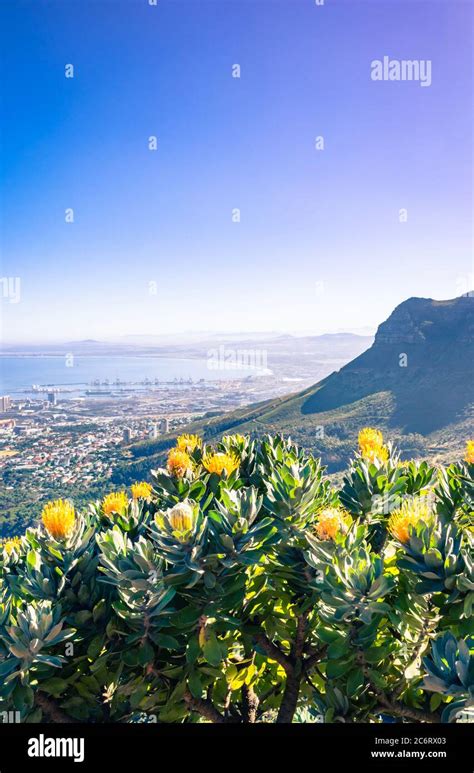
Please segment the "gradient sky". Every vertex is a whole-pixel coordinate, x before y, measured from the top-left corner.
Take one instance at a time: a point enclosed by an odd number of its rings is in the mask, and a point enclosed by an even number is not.
[[[326,0],[322,7],[309,0],[159,0],[156,8],[144,0],[0,0],[2,79],[2,172],[1,276],[21,278],[21,302],[1,301],[4,342],[115,337],[126,334],[159,334],[191,330],[319,332],[377,326],[398,303],[411,296],[451,298],[469,289],[472,260],[472,4],[468,2]],[[384,58],[432,60],[432,86],[422,88],[418,82],[373,82],[370,77],[370,61]],[[65,64],[74,63],[75,79],[65,79]],[[148,136],[158,136],[158,151],[148,150]],[[74,208],[75,223],[65,224],[65,209]],[[314,138],[323,135],[325,151],[315,151]],[[232,222],[232,208],[241,208],[241,223]],[[232,64],[241,65],[241,79],[232,78]],[[408,209],[408,223],[399,223],[399,209]]]

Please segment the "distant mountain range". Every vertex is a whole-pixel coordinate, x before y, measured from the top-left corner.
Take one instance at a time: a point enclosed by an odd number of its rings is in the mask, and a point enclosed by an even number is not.
[[[121,356],[129,354],[136,356],[182,356],[207,357],[207,349],[220,345],[251,348],[257,346],[274,351],[294,351],[295,346],[300,347],[310,343],[312,353],[319,351],[327,353],[329,345],[347,353],[368,348],[374,337],[347,332],[338,332],[319,335],[296,335],[277,333],[244,333],[236,334],[214,333],[200,333],[178,336],[129,335],[111,341],[91,339],[85,339],[73,341],[42,343],[9,343],[1,342],[0,355],[15,356],[63,356],[67,353],[72,353],[77,356]]]
[[[321,455],[331,471],[336,471],[344,466],[354,447],[359,429],[366,425],[378,426],[403,449],[405,456],[448,460],[459,453],[467,439],[474,437],[474,297],[465,296],[446,301],[418,298],[411,298],[397,306],[388,319],[379,326],[372,346],[343,367],[301,392],[282,398],[271,400],[197,422],[189,430],[201,433],[210,440],[228,431],[260,435],[266,432],[283,432]],[[135,447],[135,456],[163,453],[171,439],[164,438],[153,443]]]

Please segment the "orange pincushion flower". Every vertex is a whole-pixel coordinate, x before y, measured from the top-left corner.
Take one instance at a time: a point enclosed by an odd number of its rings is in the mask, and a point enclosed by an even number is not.
[[[75,513],[73,505],[66,500],[56,500],[47,503],[44,507],[42,513],[42,521],[45,528],[49,535],[56,539],[63,539],[69,536],[74,528],[75,522]]]
[[[128,506],[129,500],[125,491],[121,491],[119,492],[113,492],[109,494],[103,499],[102,506],[102,510],[103,514],[109,517],[114,514],[123,515]]]
[[[181,478],[189,471],[192,469],[192,462],[190,457],[186,451],[181,450],[178,448],[172,448],[168,455],[167,468],[170,473],[176,477]]]
[[[336,507],[330,507],[323,510],[319,513],[317,521],[315,525],[315,531],[318,538],[322,540],[327,540],[334,539],[338,533],[345,530],[346,526],[344,520],[345,512]]]
[[[208,472],[220,475],[225,471],[229,475],[239,467],[239,460],[237,456],[231,453],[227,454],[227,453],[218,452],[216,453],[209,453],[204,456],[203,461],[203,465]]]
[[[466,448],[465,461],[469,463],[470,464],[474,464],[474,440],[468,440],[466,444]]]
[[[132,484],[131,488],[133,499],[136,500],[140,498],[149,499],[151,495],[152,491],[152,487],[149,483],[145,482],[140,482]]]
[[[404,502],[400,508],[392,513],[388,522],[388,527],[391,532],[401,543],[405,543],[409,541],[411,528],[414,527],[421,521],[428,524],[432,519],[432,513],[428,502],[419,498]]]

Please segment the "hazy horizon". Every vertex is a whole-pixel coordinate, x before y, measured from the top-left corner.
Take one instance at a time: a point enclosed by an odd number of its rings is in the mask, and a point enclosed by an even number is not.
[[[299,331],[295,332],[283,330],[261,331],[184,331],[179,334],[126,334],[112,338],[92,338],[72,339],[62,338],[50,339],[12,340],[0,339],[0,353],[2,345],[8,347],[17,346],[21,347],[59,345],[70,343],[92,343],[118,345],[122,343],[132,345],[132,339],[136,339],[137,346],[146,339],[164,345],[176,346],[202,342],[215,338],[225,338],[237,340],[275,338],[287,336],[297,338],[345,335],[372,338],[376,333],[368,328],[364,331],[358,330],[336,330],[319,333],[308,331]]]
[[[191,331],[309,335],[365,329],[374,331],[399,303],[413,296],[450,299],[472,289],[472,83],[470,26],[473,8],[465,2],[402,3],[392,0],[313,3],[282,0],[213,2],[135,3],[128,0],[68,2],[32,0],[0,9],[4,69],[1,162],[3,180],[0,277],[12,280],[12,289],[0,292],[3,338],[6,345],[94,339],[112,341],[127,335],[182,336]],[[385,58],[430,61],[430,82],[374,82],[370,63]],[[73,77],[65,77],[65,68],[73,64]],[[150,137],[156,137],[156,150],[150,148]]]

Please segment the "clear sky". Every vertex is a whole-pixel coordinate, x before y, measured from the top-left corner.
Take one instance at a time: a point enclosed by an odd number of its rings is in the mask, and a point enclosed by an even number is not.
[[[468,290],[472,269],[472,3],[453,0],[345,0],[244,0],[146,0],[0,0],[2,79],[2,172],[1,278],[20,279],[20,297],[0,297],[4,341],[112,338],[127,334],[164,334],[191,330],[321,332],[377,326],[398,303],[411,296],[450,298]],[[383,58],[432,61],[431,83],[371,80],[371,61]],[[159,138],[156,152],[147,148],[150,135]],[[74,64],[74,78],[65,78],[65,64]],[[74,209],[74,223],[64,222],[67,208]],[[324,150],[314,148],[317,136],[324,138]],[[232,77],[234,64],[240,64],[240,78]],[[240,209],[240,222],[232,222],[235,208]],[[400,222],[401,209],[407,209],[406,222]]]

